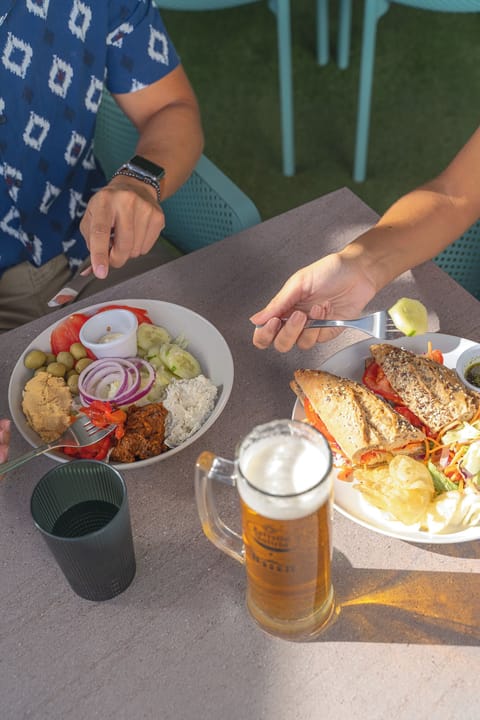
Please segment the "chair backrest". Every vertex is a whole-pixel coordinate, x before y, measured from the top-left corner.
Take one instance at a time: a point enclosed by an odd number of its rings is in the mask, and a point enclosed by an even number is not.
[[[480,3],[479,0],[389,0],[389,2],[409,6],[414,8],[442,12],[478,12]]]
[[[439,267],[440,267],[475,297],[480,300],[480,219],[458,239],[433,259]]]
[[[202,156],[188,181],[172,196],[161,204],[165,214],[166,225],[162,234],[179,249],[183,252],[189,252],[227,237],[260,222],[261,218],[257,208],[247,195],[237,186],[206,157]],[[117,168],[135,154],[138,132],[121,110],[108,92],[104,91],[103,98],[98,112],[95,139],[95,154],[109,179]]]
[[[288,177],[295,175],[294,101],[293,94],[291,20],[290,0],[153,0],[153,4],[160,10],[199,11],[221,10],[263,2],[267,2],[268,7],[276,17],[280,114],[282,153],[282,164],[283,174]]]

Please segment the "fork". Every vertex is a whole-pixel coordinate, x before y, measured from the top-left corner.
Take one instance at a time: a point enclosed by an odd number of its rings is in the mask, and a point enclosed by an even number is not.
[[[350,327],[358,329],[378,339],[387,339],[395,337],[401,334],[386,311],[383,310],[364,315],[358,318],[347,320],[339,320],[327,319],[321,320],[311,319],[307,320],[304,329],[332,327]],[[286,322],[289,318],[282,318],[282,322]]]
[[[44,453],[56,448],[67,447],[87,447],[101,440],[111,433],[116,428],[115,423],[104,428],[95,426],[87,415],[81,414],[67,429],[57,440],[45,443],[17,458],[0,465],[0,476],[5,473]]]

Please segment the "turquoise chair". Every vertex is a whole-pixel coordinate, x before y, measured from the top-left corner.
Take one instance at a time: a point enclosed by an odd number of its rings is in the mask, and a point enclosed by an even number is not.
[[[385,15],[393,3],[431,11],[465,13],[480,12],[480,0],[364,0],[363,34],[361,52],[356,134],[353,178],[357,183],[366,180],[371,103],[374,69],[377,25],[380,18]],[[339,21],[337,55],[338,66],[342,69],[348,68],[351,39],[352,0],[339,0]],[[320,27],[327,12],[328,0],[317,0],[317,33],[320,38]],[[322,45],[323,56],[327,52]]]
[[[282,154],[282,167],[284,176],[293,176],[295,172],[295,154],[294,131],[293,102],[292,60],[291,45],[291,25],[290,0],[268,0],[268,6],[276,16],[279,77],[280,110],[281,120]],[[154,0],[154,4],[161,10],[201,11],[210,10],[220,10],[265,1],[263,0]]]
[[[457,282],[475,297],[480,300],[480,219],[457,240],[448,247],[434,259],[437,265],[450,275]]]
[[[202,156],[188,181],[172,196],[161,204],[165,214],[166,224],[163,235],[184,254],[215,242],[260,222],[261,218],[256,206],[240,189],[206,157]],[[115,102],[110,94],[105,91],[98,113],[95,138],[95,153],[108,179],[112,176],[116,169],[134,154],[138,136],[137,131]]]

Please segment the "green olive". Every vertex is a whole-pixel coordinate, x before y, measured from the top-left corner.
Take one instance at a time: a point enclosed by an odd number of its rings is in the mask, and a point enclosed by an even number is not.
[[[73,394],[78,394],[78,379],[79,377],[77,373],[76,373],[69,375],[67,379],[67,385],[70,390]]]
[[[75,363],[75,359],[71,353],[66,351],[63,351],[58,353],[56,357],[56,361],[64,365],[69,370],[73,368]]]
[[[56,377],[64,378],[67,371],[66,367],[63,363],[59,362],[53,362],[48,364],[47,368],[47,372],[52,375]]]
[[[85,357],[78,360],[75,365],[75,370],[79,373],[81,373],[83,369],[84,369],[94,361],[90,358]]]
[[[35,370],[45,365],[47,360],[46,354],[40,350],[32,350],[27,353],[24,359],[24,364],[26,368],[31,370]]]
[[[67,370],[66,377],[67,378],[68,378],[73,375],[78,375],[78,372],[76,371],[77,370],[73,368],[69,370]]]
[[[34,372],[34,376],[38,375],[38,374],[47,372],[47,367],[45,366],[41,366],[43,367],[37,368]]]
[[[46,355],[46,365],[56,361],[56,357],[54,353],[50,352],[47,352]]]
[[[80,342],[76,342],[71,345],[69,351],[76,361],[77,360],[87,357],[87,350]]]

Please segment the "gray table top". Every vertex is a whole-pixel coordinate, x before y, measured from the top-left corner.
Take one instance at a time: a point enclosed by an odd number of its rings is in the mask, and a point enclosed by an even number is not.
[[[35,482],[55,461],[42,457],[8,475],[0,485],[0,681],[1,715],[4,720],[76,718],[190,720],[201,718],[239,720],[312,720],[326,715],[341,720],[359,717],[409,719],[478,718],[478,664],[480,659],[479,542],[427,546],[378,535],[335,512],[333,574],[337,600],[337,618],[318,640],[310,644],[291,643],[265,635],[252,623],[244,606],[244,569],[210,544],[201,531],[194,500],[193,470],[196,457],[205,448],[231,458],[236,441],[257,423],[291,414],[294,398],[287,384],[295,367],[316,367],[340,348],[365,337],[349,329],[334,341],[303,353],[262,352],[252,347],[249,315],[261,307],[295,269],[343,245],[375,222],[377,215],[347,189],[339,190],[201,251],[171,262],[77,304],[78,308],[99,301],[134,298],[162,299],[189,307],[210,320],[226,338],[235,360],[234,390],[220,419],[196,442],[168,460],[126,473],[138,566],[135,580],[125,593],[106,603],[92,603],[74,596],[31,522],[28,503]],[[399,296],[417,297],[437,314],[441,332],[480,341],[480,304],[430,262],[403,275],[379,294],[371,308],[389,307]],[[8,416],[7,387],[11,371],[24,348],[42,330],[66,313],[65,309],[3,335],[0,362],[0,416]],[[29,448],[16,429],[12,429],[11,458]],[[227,496],[221,504],[234,512],[236,497]]]

